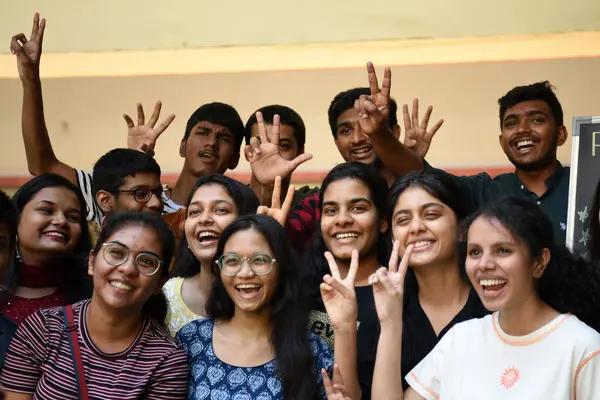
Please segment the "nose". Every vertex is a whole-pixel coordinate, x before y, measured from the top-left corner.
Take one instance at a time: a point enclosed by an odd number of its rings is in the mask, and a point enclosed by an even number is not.
[[[412,219],[409,226],[409,232],[414,235],[418,234],[425,231],[426,229],[421,218],[417,217],[413,218]]]
[[[250,278],[254,276],[254,272],[251,268],[249,262],[245,257],[241,261],[241,268],[237,275],[242,278]]]
[[[120,265],[119,264],[118,268],[124,276],[137,276],[139,273],[135,264],[135,259],[136,258],[131,255],[129,255],[126,261]]]
[[[351,224],[353,222],[353,218],[352,217],[349,213],[344,211],[340,211],[337,216],[335,220],[335,224],[339,226],[343,226]]]
[[[213,218],[211,210],[207,209],[205,209],[200,215],[198,219],[198,223],[202,225],[211,225],[213,222]]]
[[[217,142],[216,137],[216,133],[211,131],[211,132],[204,137],[204,146],[207,147],[213,148],[216,147]]]
[[[529,120],[526,118],[521,118],[517,126],[517,132],[522,133],[526,133],[530,131],[530,127]]]
[[[351,138],[351,142],[354,144],[358,144],[364,142],[366,139],[366,137],[360,128],[360,125],[357,123],[352,132]]]
[[[66,226],[67,222],[67,220],[66,216],[62,213],[58,212],[53,215],[52,224],[56,226]]]
[[[149,200],[146,204],[146,207],[150,210],[154,212],[160,213],[162,210],[164,205],[161,197],[160,197],[155,193],[153,192]]]
[[[495,265],[494,261],[492,259],[487,253],[483,253],[480,259],[479,258],[478,268],[483,271],[494,269]]]

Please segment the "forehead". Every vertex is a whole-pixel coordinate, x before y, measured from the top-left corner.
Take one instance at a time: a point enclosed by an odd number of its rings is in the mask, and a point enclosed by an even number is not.
[[[234,200],[223,186],[219,184],[215,183],[210,183],[201,186],[197,189],[192,198],[192,202],[208,203],[218,201],[226,201],[235,204]]]
[[[229,237],[224,247],[224,252],[234,252],[244,256],[247,256],[257,252],[272,253],[268,242],[262,234],[253,228],[251,228],[235,232]]]
[[[65,187],[49,187],[41,189],[35,196],[33,196],[29,204],[33,204],[38,203],[44,201],[55,203],[58,207],[71,208],[79,208],[80,204],[78,199],[75,193],[69,189]]]
[[[212,131],[215,131],[219,133],[227,133],[232,134],[230,130],[226,127],[222,125],[219,124],[215,124],[207,121],[200,121],[194,126],[193,130],[196,129],[208,129]]]
[[[434,202],[443,204],[440,200],[421,187],[412,187],[405,190],[398,198],[398,200],[394,207],[394,210],[405,209],[418,208],[425,204]]]
[[[358,111],[353,107],[346,110],[342,113],[339,116],[336,121],[336,126],[339,126],[340,124],[347,123],[351,124],[357,122],[359,118],[358,113]]]
[[[289,125],[281,124],[280,127],[280,140],[284,139],[292,141],[294,143],[296,143],[295,133],[293,128]],[[259,137],[259,130],[257,122],[256,124],[252,125],[250,135],[252,137]],[[272,124],[266,124],[267,133],[269,136],[272,132],[273,126]]]
[[[131,250],[139,252],[144,251],[151,251],[158,254],[161,254],[162,248],[161,243],[155,231],[149,227],[139,224],[127,224],[118,228],[105,242],[119,242],[127,246]]]
[[[133,176],[129,176],[125,177],[123,183],[120,187],[120,189],[124,189],[136,187],[143,186],[153,189],[161,185],[160,181],[160,177],[156,175],[149,172],[141,172],[143,173],[138,173]]]
[[[552,112],[549,105],[545,101],[541,100],[532,100],[519,103],[512,107],[508,108],[504,114],[503,118],[527,115],[533,113],[540,112],[549,116],[552,117]]]
[[[505,243],[510,242],[514,242],[514,238],[511,234],[498,220],[480,216],[474,220],[468,231],[468,244],[475,243],[482,245],[492,245],[500,242]]]
[[[361,180],[350,178],[344,178],[330,183],[323,194],[323,202],[331,202],[344,203],[357,198],[365,198],[371,200],[371,194],[369,189]]]

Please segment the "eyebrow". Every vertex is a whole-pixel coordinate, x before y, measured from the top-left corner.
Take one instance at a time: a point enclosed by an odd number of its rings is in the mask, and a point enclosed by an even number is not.
[[[350,122],[346,121],[342,121],[344,122],[339,123],[336,128],[336,130],[343,127],[350,126],[351,126]]]
[[[232,206],[233,206],[233,204],[227,200],[219,199],[220,200],[216,200],[212,203],[217,204],[225,203]],[[192,201],[189,206],[195,205],[199,205],[201,204],[200,201]]]
[[[349,203],[351,204],[355,204],[361,202],[365,202],[369,204],[372,204],[371,200],[367,199],[369,198],[364,198],[360,197],[362,198],[356,198],[350,199]],[[339,204],[337,203],[339,202],[331,201],[325,201],[324,203],[323,201],[323,206],[331,206]]]
[[[138,253],[140,254],[147,254],[152,255],[158,258],[159,259],[161,259],[161,257],[156,253],[152,251],[148,250],[143,250]],[[131,249],[128,246],[121,242],[117,240],[113,241],[107,242],[107,244],[116,244],[121,246],[129,250]]]
[[[531,110],[524,113],[525,116],[529,116],[530,117],[536,115],[540,115],[540,114],[545,116],[548,117],[548,114],[543,111],[539,110]],[[505,121],[509,119],[514,119],[519,117],[519,114],[515,113],[511,113],[511,114],[505,116],[503,120],[504,121]]]
[[[436,202],[428,202],[430,203],[426,203],[419,207],[420,210],[427,209],[425,208],[433,207],[444,208],[444,205],[440,203]],[[409,210],[405,209],[400,209],[402,210],[398,210],[394,215],[394,218],[400,214],[408,214],[409,212]]]

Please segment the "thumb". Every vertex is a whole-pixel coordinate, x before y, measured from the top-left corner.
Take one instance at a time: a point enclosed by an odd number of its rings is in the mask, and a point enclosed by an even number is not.
[[[292,168],[292,172],[300,165],[305,162],[308,161],[313,158],[312,154],[306,153],[298,156],[294,159],[290,161],[290,165]]]

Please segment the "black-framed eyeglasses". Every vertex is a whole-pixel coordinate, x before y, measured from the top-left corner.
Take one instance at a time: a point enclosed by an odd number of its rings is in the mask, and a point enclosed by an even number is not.
[[[103,259],[109,264],[113,266],[119,266],[125,263],[129,258],[131,254],[131,250],[120,244],[116,243],[109,243],[111,242],[102,244],[103,250]],[[162,262],[159,258],[152,254],[142,252],[136,255],[134,262],[135,267],[141,275],[150,276],[155,274],[160,269]]]
[[[169,200],[171,197],[172,189],[166,185],[155,189],[151,189],[147,187],[143,187],[131,190],[118,190],[114,193],[131,193],[136,201],[144,204],[151,200],[152,194],[154,194],[159,198],[163,198]]]
[[[242,257],[235,253],[224,253],[216,262],[222,272],[226,276],[236,276],[242,269],[244,262],[247,262],[253,273],[260,276],[269,274],[271,271],[276,259],[265,253],[255,253],[248,257]]]

